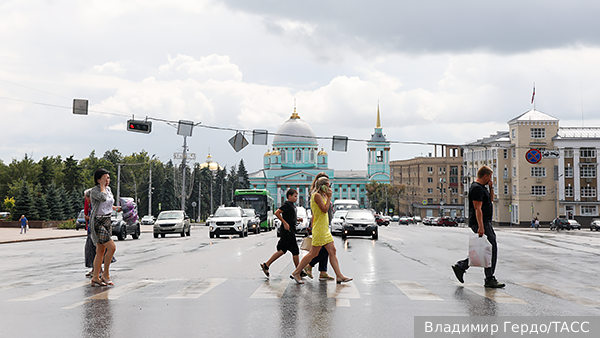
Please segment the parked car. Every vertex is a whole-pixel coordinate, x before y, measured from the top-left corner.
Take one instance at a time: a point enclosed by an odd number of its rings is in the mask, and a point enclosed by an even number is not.
[[[595,231],[600,231],[600,219],[593,219],[591,223],[590,224],[590,230],[592,231],[597,230]]]
[[[302,235],[306,237],[309,233],[310,221],[310,217],[307,210],[303,207],[297,207],[296,210],[298,219],[302,219],[302,221],[298,220],[297,219],[295,230],[296,235]],[[280,237],[281,226],[277,226],[277,237]]]
[[[460,224],[465,223],[465,221],[463,217],[456,217],[455,216],[454,221]]]
[[[81,210],[78,215],[77,217],[76,224],[76,230],[83,229],[87,228],[86,227],[86,222],[85,217],[84,210]]]
[[[207,221],[209,228],[209,237],[212,238],[216,237],[218,238],[223,234],[237,234],[241,237],[248,237],[248,229],[247,224],[248,218],[246,213],[239,207],[220,207],[215,211],[214,215],[211,215]]]
[[[564,218],[557,218],[552,221],[551,221],[549,226],[550,230],[553,230],[558,228],[558,230],[570,230],[570,228],[571,228],[568,220]]]
[[[380,215],[378,214],[374,214],[374,218],[375,218],[377,224],[380,226],[384,225],[385,226],[389,225],[389,221],[384,218]]]
[[[400,218],[398,215],[394,215],[392,218],[393,223],[394,222],[398,222]]]
[[[339,210],[334,213],[332,221],[330,226],[330,230],[332,234],[339,234],[341,235],[343,231],[343,221],[342,217],[345,217],[348,211],[349,210]]]
[[[437,220],[437,225],[440,226],[457,226],[457,222],[456,222],[452,219],[449,217],[442,217]]]
[[[414,219],[415,224],[419,222],[422,222],[422,220],[420,216],[413,216],[413,221]]]
[[[158,216],[154,224],[153,229],[153,234],[154,238],[158,238],[158,234],[163,238],[168,234],[175,234],[179,233],[181,237],[190,236],[191,234],[191,227],[189,218],[184,211],[178,210],[173,210],[169,211],[162,211]]]
[[[144,225],[153,225],[155,221],[155,218],[151,215],[145,215],[141,220],[141,224]]]
[[[581,230],[581,224],[577,222],[577,221],[573,219],[569,219],[568,221],[570,228],[569,230],[573,230],[578,229],[576,230]]]
[[[422,222],[425,225],[432,225],[432,221],[433,217],[429,216],[428,216],[424,218]]]
[[[260,232],[260,219],[259,215],[257,215],[254,209],[243,209],[243,210],[246,214],[248,218],[247,225],[248,229],[255,234],[259,234]]]
[[[378,238],[378,227],[376,222],[375,217],[369,210],[359,209],[352,209],[343,217],[342,234],[342,239],[346,239],[347,235],[354,235],[371,236],[373,240]]]
[[[117,236],[118,240],[125,240],[127,235],[131,235],[133,239],[138,239],[141,233],[140,228],[140,224],[139,220],[131,225],[126,223],[123,219],[123,213],[113,210],[111,215],[112,231],[112,236]]]
[[[408,225],[412,222],[411,221],[408,217],[404,216],[400,218],[398,223],[401,225]]]

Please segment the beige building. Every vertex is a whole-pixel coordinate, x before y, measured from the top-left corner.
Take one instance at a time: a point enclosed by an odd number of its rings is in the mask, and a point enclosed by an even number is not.
[[[528,226],[536,216],[542,224],[547,224],[557,216],[573,218],[577,218],[583,226],[587,226],[591,218],[598,215],[598,181],[596,177],[596,150],[600,145],[600,129],[578,127],[560,128],[558,119],[533,109],[507,122],[510,131],[497,133],[463,146],[465,181],[465,192],[476,177],[477,169],[483,165],[489,165],[494,171],[495,198],[494,202],[494,223],[500,225],[513,225]],[[465,211],[468,215],[468,200],[465,199]]]
[[[390,161],[391,184],[398,187],[404,187],[404,193],[399,196],[398,211],[401,215],[413,215],[422,217],[433,216],[448,216],[455,217],[464,215],[463,190],[462,178],[463,166],[462,150],[458,146],[436,145],[434,153],[424,157],[418,157],[410,159]],[[440,150],[440,156],[438,156],[437,150]]]

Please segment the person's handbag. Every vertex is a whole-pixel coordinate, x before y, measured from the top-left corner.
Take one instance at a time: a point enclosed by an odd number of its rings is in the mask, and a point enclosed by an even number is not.
[[[312,246],[312,237],[305,237],[302,242],[300,248],[301,250],[310,251],[310,250]]]
[[[474,267],[481,267],[486,268],[491,267],[492,253],[492,245],[487,239],[486,235],[480,236],[476,233],[472,233],[469,238],[469,266]]]

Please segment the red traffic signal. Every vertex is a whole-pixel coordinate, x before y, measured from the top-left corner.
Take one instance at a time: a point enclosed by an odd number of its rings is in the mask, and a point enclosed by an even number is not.
[[[128,120],[127,123],[127,130],[130,131],[142,133],[146,133],[147,134],[151,132],[152,122],[148,121],[132,120]]]

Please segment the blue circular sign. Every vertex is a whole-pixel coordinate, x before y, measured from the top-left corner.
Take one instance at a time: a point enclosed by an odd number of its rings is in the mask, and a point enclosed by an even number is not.
[[[532,149],[528,150],[525,156],[527,161],[531,164],[536,164],[540,162],[542,158],[541,152],[537,149]]]

